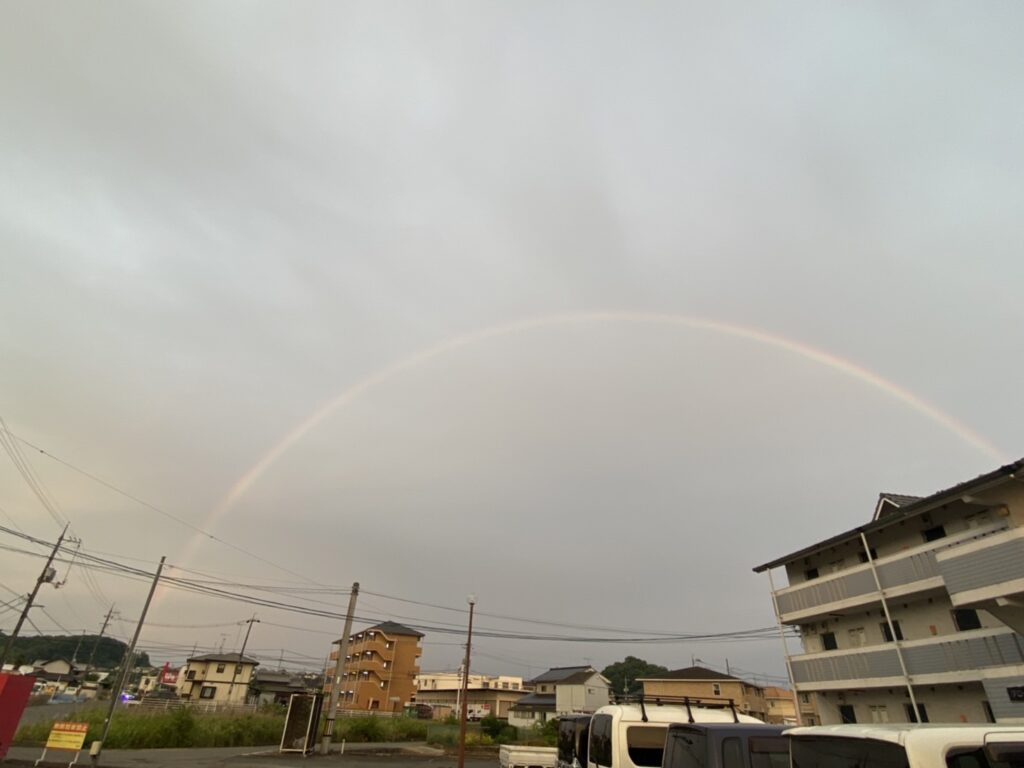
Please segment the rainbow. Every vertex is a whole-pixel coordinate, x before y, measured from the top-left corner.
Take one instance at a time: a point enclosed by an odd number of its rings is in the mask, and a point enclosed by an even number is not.
[[[444,355],[497,338],[536,330],[569,325],[611,323],[646,324],[678,327],[715,333],[764,345],[817,363],[869,386],[905,405],[928,420],[950,432],[989,458],[1004,462],[1005,455],[981,435],[953,417],[913,393],[878,374],[851,361],[799,341],[757,328],[683,314],[616,311],[555,313],[487,327],[451,337],[394,362],[352,384],[313,412],[290,430],[237,480],[209,515],[203,527],[208,529],[230,510],[278,460],[312,430],[336,413],[381,384]],[[193,552],[197,539],[186,548],[182,562]]]

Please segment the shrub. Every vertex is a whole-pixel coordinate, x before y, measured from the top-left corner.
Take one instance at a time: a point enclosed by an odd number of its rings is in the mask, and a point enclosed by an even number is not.
[[[494,715],[490,714],[480,720],[480,727],[483,732],[493,738],[498,736],[506,725]]]

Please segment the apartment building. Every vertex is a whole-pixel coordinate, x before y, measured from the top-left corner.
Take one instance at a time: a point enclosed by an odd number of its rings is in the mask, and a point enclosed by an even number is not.
[[[662,673],[655,677],[637,678],[643,687],[644,699],[655,699],[663,697],[732,701],[738,712],[764,720],[767,713],[766,701],[763,688],[731,675],[698,666],[693,666]]]
[[[325,692],[329,694],[335,684],[340,685],[339,709],[399,713],[415,699],[416,678],[420,671],[418,662],[422,652],[421,643],[422,633],[392,621],[387,621],[352,635],[346,644],[340,639],[329,657],[335,666],[328,666]],[[345,645],[344,659],[338,674],[339,647]]]
[[[753,569],[769,574],[775,611],[781,624],[798,628],[803,651],[786,659],[797,694],[815,694],[821,722],[979,722],[1024,723],[1024,459],[925,497],[882,493],[869,522]],[[784,567],[788,585],[776,588],[773,571]]]

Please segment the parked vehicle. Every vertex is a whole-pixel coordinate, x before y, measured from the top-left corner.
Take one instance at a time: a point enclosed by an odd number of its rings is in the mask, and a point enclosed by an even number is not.
[[[558,717],[558,768],[580,768],[587,764],[589,730],[592,714],[575,714]]]
[[[793,768],[846,768],[861,766],[879,766],[883,768],[1024,768],[1024,726],[917,724],[885,725],[851,725],[797,727],[787,731]]]
[[[753,723],[688,723],[671,725],[668,729],[661,768],[789,768],[789,741],[782,735],[788,726]]]
[[[639,700],[635,703],[608,705],[597,710],[591,721],[586,765],[590,768],[661,768],[668,727],[674,723],[761,723],[757,718],[738,713],[730,700],[718,699],[672,699],[673,703],[666,703],[668,696],[654,701]]]
[[[551,747],[546,747],[511,745],[500,745],[499,754],[499,760],[500,768],[557,768],[558,756],[558,749]]]

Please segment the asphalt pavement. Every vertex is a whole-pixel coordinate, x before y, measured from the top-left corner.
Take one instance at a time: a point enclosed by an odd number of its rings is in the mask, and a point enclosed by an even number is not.
[[[345,755],[336,751],[327,756],[313,755],[307,757],[294,753],[279,753],[275,747],[207,748],[186,749],[104,750],[100,764],[101,768],[182,768],[189,765],[198,768],[288,768],[299,765],[313,768],[317,765],[333,768],[455,768],[458,758],[422,744],[360,744],[346,746]],[[11,747],[4,766],[31,766],[43,754],[40,747]],[[496,754],[467,756],[465,768],[495,768],[498,762]],[[49,751],[46,762],[39,765],[67,766],[74,753]],[[88,751],[83,751],[79,758],[79,765],[89,765]]]

